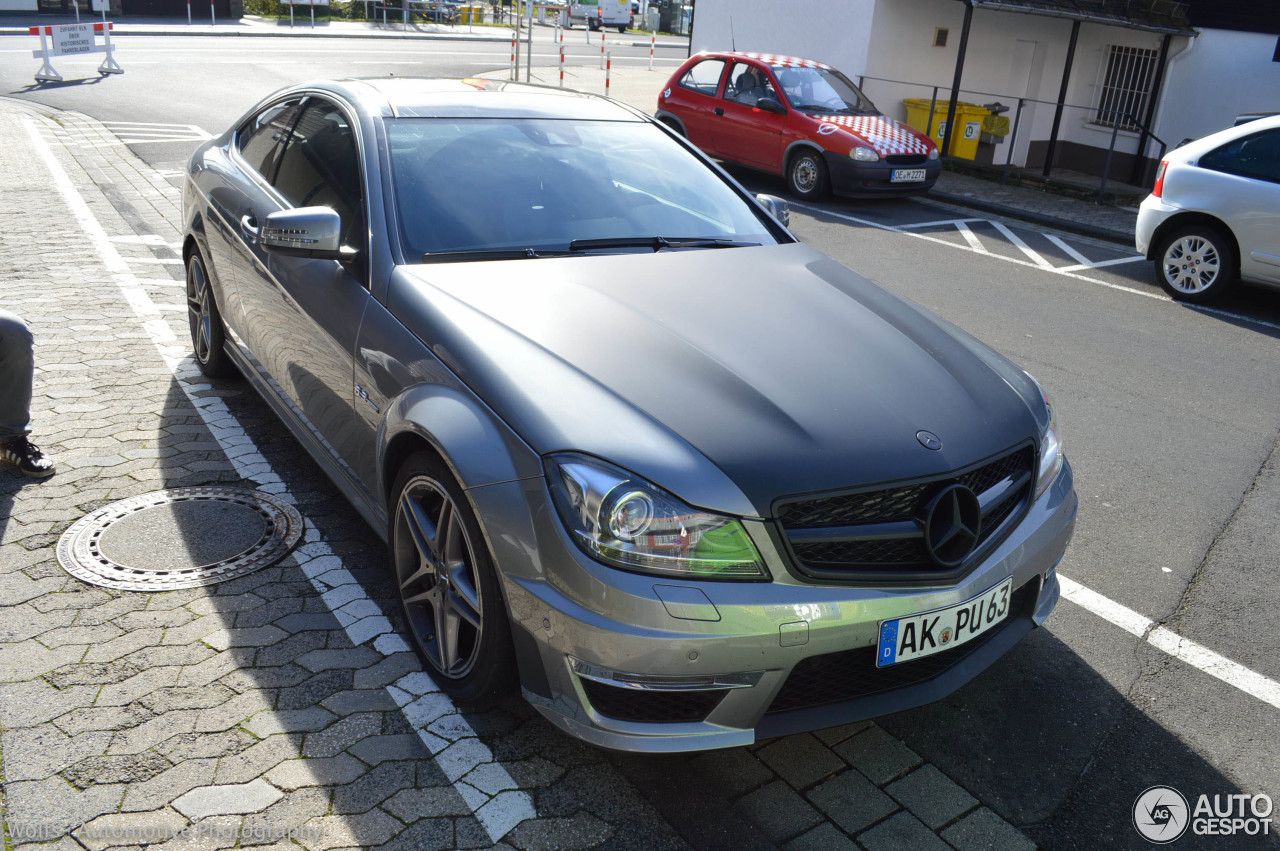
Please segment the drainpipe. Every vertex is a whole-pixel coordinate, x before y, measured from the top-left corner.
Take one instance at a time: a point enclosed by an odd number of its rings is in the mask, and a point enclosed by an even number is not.
[[[1080,20],[1073,21],[1067,56],[1063,73],[1059,96],[1052,125],[1045,161],[1042,173],[1044,177],[1049,178],[1055,153],[1063,110],[1067,96],[1069,81],[1080,28]]]
[[[945,157],[949,154],[955,127],[954,123],[963,69],[973,10],[972,0],[964,0],[965,11],[951,95],[946,123],[946,133],[943,139],[943,146],[940,154]]]
[[[1172,79],[1172,74],[1175,64],[1190,52],[1197,42],[1199,31],[1196,31],[1189,39],[1186,45],[1169,59],[1166,65],[1164,77],[1166,81]],[[1165,105],[1171,88],[1166,84],[1160,92],[1157,106],[1153,117],[1164,118]],[[1176,144],[1176,141],[1171,143]]]
[[[1134,185],[1142,185],[1145,170],[1145,156],[1150,136],[1150,130],[1155,111],[1157,98],[1162,94],[1170,44],[1173,37],[1169,34],[1165,34],[1162,40],[1156,77],[1153,84],[1152,93],[1141,130],[1138,144],[1129,182]]]

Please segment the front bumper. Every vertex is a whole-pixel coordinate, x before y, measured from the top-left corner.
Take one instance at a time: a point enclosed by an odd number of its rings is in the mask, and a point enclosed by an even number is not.
[[[871,163],[855,161],[847,155],[826,151],[825,156],[833,193],[850,197],[889,197],[921,194],[931,189],[940,175],[942,166],[940,160],[927,161],[922,165],[907,166],[890,164],[882,160]],[[894,170],[925,168],[926,176],[925,181],[905,183],[891,181]]]
[[[645,752],[674,752],[746,745],[761,738],[829,726],[900,711],[945,697],[989,666],[1051,612],[1059,596],[1055,568],[1071,538],[1077,506],[1070,466],[1065,464],[1061,475],[996,550],[958,583],[944,587],[885,588],[806,584],[788,572],[764,522],[745,523],[773,576],[771,582],[693,582],[617,571],[588,559],[566,535],[540,479],[476,488],[470,492],[486,531],[496,562],[500,564],[525,696],[550,721],[572,735],[606,748]],[[784,691],[797,665],[842,664],[848,653],[873,655],[880,621],[964,602],[1012,577],[1022,602],[1002,625],[947,653],[954,654],[924,673],[868,694],[833,702],[793,700],[796,684]],[[876,676],[872,657],[866,677]]]

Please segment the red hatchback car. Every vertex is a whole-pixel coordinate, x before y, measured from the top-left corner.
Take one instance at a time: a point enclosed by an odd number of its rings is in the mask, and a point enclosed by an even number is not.
[[[942,170],[937,147],[924,133],[882,114],[842,73],[824,63],[777,55],[729,52],[701,53],[690,58],[675,72],[659,96],[656,117],[711,156],[786,177],[792,194],[802,199],[815,199],[829,191],[853,197],[893,196],[926,193]]]

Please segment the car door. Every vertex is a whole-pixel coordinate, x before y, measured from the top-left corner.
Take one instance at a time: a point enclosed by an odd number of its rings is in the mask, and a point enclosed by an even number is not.
[[[245,344],[247,315],[242,302],[246,275],[252,274],[254,255],[248,236],[242,229],[241,220],[256,203],[260,208],[264,203],[280,152],[301,109],[302,98],[297,96],[267,105],[240,126],[231,145],[234,168],[221,170],[209,188],[207,199],[211,213],[206,222],[208,261],[214,280],[215,292],[223,319],[242,356],[252,357]]]
[[[692,66],[677,83],[678,92],[674,92],[679,108],[671,110],[683,121],[688,139],[708,155],[715,155],[718,151],[715,134],[719,116],[715,110],[723,111],[719,96],[719,92],[727,61],[719,58],[708,58]]]
[[[782,102],[771,74],[765,66],[739,60],[730,67],[719,106],[718,122],[714,131],[720,157],[778,173],[782,171],[783,131],[787,117],[785,112],[777,113],[756,107],[760,99],[771,99],[781,107]]]
[[[1239,245],[1241,274],[1247,278],[1280,284],[1280,127],[1244,136],[1201,156],[1199,166],[1223,173],[1218,193],[1222,203],[1222,216],[1235,233]]]
[[[264,223],[268,214],[282,209],[319,206],[330,207],[341,216],[343,244],[358,249],[357,259],[351,262],[285,256],[266,252],[251,236],[246,242],[254,258],[242,302],[248,315],[249,343],[272,391],[320,447],[348,476],[356,451],[353,382],[354,347],[363,313],[370,297],[363,265],[368,256],[368,229],[356,119],[330,98],[308,96],[276,163],[271,192],[258,197],[253,208],[246,211],[244,225],[251,234]]]

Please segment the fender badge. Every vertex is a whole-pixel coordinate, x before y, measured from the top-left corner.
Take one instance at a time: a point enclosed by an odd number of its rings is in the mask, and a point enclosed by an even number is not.
[[[836,125],[824,123],[818,127],[817,132],[821,135],[828,135],[835,132],[839,129]]]

